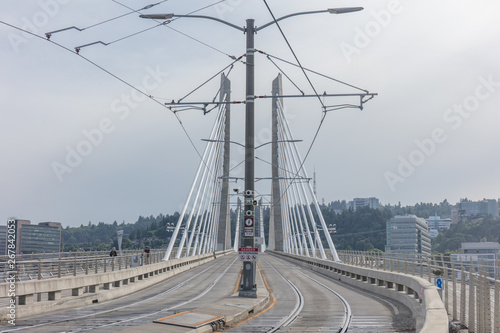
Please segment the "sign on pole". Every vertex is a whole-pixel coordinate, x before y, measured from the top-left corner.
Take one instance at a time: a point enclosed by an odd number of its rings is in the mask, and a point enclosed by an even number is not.
[[[434,278],[434,282],[435,286],[439,288],[440,289],[444,289],[443,278],[444,277],[438,276],[437,276]]]
[[[239,261],[258,261],[258,248],[239,248]]]

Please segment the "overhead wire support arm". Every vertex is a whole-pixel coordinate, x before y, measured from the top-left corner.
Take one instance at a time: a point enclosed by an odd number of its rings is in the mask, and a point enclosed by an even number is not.
[[[73,26],[53,31],[45,33],[46,38],[49,39],[52,35],[53,34],[73,29],[80,31],[80,32],[93,27],[112,21],[120,18],[137,12],[143,10],[149,9],[168,0],[163,0],[163,1],[156,3],[147,5],[137,10],[134,10],[128,7],[127,8],[132,10],[132,11],[106,20],[98,23],[93,24],[84,28],[79,28],[75,26]],[[112,1],[116,3],[123,6],[122,4],[114,0]]]
[[[317,98],[318,95],[278,95],[270,96],[266,95],[262,95],[260,96],[254,96],[255,99],[277,98],[303,98],[312,97]],[[379,94],[377,93],[368,93],[364,94],[354,93],[348,93],[344,94],[323,94],[318,96],[323,97],[345,97],[358,96],[362,97],[367,96],[371,96],[370,99]],[[365,101],[362,102],[364,103],[368,101],[369,99]]]
[[[52,35],[52,34],[68,30],[73,29],[80,31],[82,31],[86,29],[87,28],[79,28],[75,26],[70,26],[72,27],[69,27],[53,31],[45,33],[46,38],[49,39]]]
[[[80,49],[85,47],[97,44],[101,44],[105,46],[109,45],[111,43],[106,43],[101,41],[98,41],[94,42],[82,45],[75,47],[76,54],[77,53],[79,53]]]

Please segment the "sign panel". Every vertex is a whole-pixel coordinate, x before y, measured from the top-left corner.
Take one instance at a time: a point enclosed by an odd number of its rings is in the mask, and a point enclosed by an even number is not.
[[[244,236],[252,236],[254,235],[254,231],[253,227],[249,228],[245,228],[245,232]]]
[[[439,276],[437,276],[434,278],[434,282],[435,286],[441,289],[444,289],[443,277]]]
[[[258,261],[258,248],[239,248],[239,257],[238,255],[239,261]]]
[[[246,218],[245,221],[245,226],[248,227],[252,227],[253,225],[253,219],[251,218]]]
[[[239,261],[258,261],[258,254],[239,254]]]
[[[258,253],[258,248],[240,248],[239,247],[238,252],[243,253],[241,252],[248,253]]]

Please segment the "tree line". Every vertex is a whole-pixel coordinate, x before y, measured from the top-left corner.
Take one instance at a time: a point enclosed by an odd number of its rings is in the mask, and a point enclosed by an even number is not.
[[[336,225],[336,232],[331,235],[337,250],[357,250],[361,251],[374,250],[384,251],[386,240],[386,221],[396,215],[412,214],[425,218],[436,214],[442,217],[450,217],[452,206],[445,200],[440,203],[418,203],[414,205],[382,205],[377,209],[363,207],[356,210],[347,209],[347,202],[337,200],[327,204],[321,203],[320,208],[327,225]],[[156,218],[152,215],[148,217],[139,216],[136,222],[127,224],[123,222],[120,224],[115,221],[111,223],[99,222],[95,225],[91,222],[84,226],[76,227],[65,227],[62,231],[62,245],[63,251],[91,250],[109,250],[113,247],[118,248],[117,239],[117,230],[124,230],[122,249],[140,249],[146,246],[153,248],[163,248],[168,246],[172,232],[167,226],[175,226],[179,218],[179,212],[170,215],[159,214]],[[433,251],[441,253],[456,251],[460,248],[461,242],[477,241],[485,237],[494,241],[500,241],[500,221],[489,217],[474,221],[465,221],[457,225],[453,225],[450,230],[433,239]],[[266,243],[268,238],[270,209],[266,207],[263,212]],[[234,236],[235,230],[236,212],[231,209],[231,230]]]

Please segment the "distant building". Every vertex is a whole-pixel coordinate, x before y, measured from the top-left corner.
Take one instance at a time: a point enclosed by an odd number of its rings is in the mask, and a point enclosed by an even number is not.
[[[442,219],[436,214],[433,216],[431,216],[427,219],[426,219],[428,227],[429,234],[431,235],[431,238],[436,238],[439,232],[443,232],[449,229],[450,229],[452,223],[452,219],[448,218],[444,219]]]
[[[16,253],[21,254],[40,253],[44,253],[60,252],[61,246],[61,224],[57,222],[44,222],[37,225],[32,225],[30,220],[19,220],[15,219],[16,239]]]
[[[452,209],[451,212],[451,216],[452,224],[457,224],[459,222],[460,218],[459,210],[457,209]]]
[[[351,209],[355,210],[360,207],[368,207],[374,209],[378,209],[379,207],[379,199],[374,197],[369,197],[371,198],[355,198],[347,203],[347,209],[351,208]]]
[[[431,251],[431,238],[429,234],[426,220],[423,219],[414,215],[408,215],[404,216],[396,216],[386,222],[387,243],[384,250],[388,253],[414,254],[423,254],[430,255]]]
[[[490,277],[495,277],[498,272],[498,268],[496,265],[497,260],[500,259],[500,244],[497,242],[475,242],[471,243],[462,243],[462,253],[451,255],[452,261],[459,270],[461,262],[463,264],[465,269],[469,272],[471,267],[474,268],[475,272],[479,272],[483,270],[483,262],[486,270]]]
[[[6,254],[7,238],[7,225],[0,225],[0,256],[4,255]]]
[[[474,217],[479,216],[490,215],[494,217],[499,217],[499,212],[498,201],[495,199],[484,199],[480,201],[462,201],[459,203],[460,207],[464,212],[464,215],[468,217]]]

